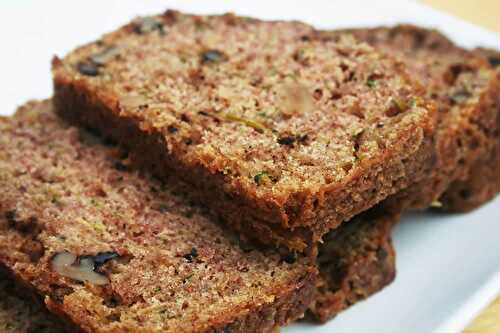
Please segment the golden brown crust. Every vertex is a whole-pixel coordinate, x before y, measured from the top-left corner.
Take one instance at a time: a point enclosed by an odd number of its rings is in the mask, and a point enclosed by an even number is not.
[[[476,173],[478,165],[490,158],[486,157],[496,144],[499,113],[498,91],[500,87],[500,80],[485,60],[476,53],[458,47],[437,31],[425,29],[410,25],[402,25],[391,28],[355,29],[332,33],[337,34],[350,33],[374,46],[399,58],[407,65],[411,73],[427,87],[427,95],[438,104],[439,114],[437,121],[435,139],[435,156],[437,164],[434,170],[427,179],[410,187],[397,196],[396,201],[407,201],[406,205],[418,208],[441,205],[440,201],[456,200],[461,194],[468,194],[469,203],[457,204],[467,206],[475,206],[481,203],[495,191],[483,181],[482,186],[478,179],[470,182],[471,189],[467,190],[467,178]],[[452,209],[450,202],[444,202],[441,208]]]
[[[206,204],[216,197],[250,218],[245,226],[233,225],[237,229],[269,230],[260,241],[282,245],[301,252],[314,245],[326,232],[422,177],[422,169],[430,161],[422,161],[417,155],[432,127],[433,108],[421,98],[423,90],[410,79],[401,64],[350,38],[324,41],[312,37],[315,33],[311,27],[297,22],[266,22],[228,15],[202,17],[170,12],[165,15],[138,20],[53,62],[56,107],[65,118],[96,129],[134,151],[134,159],[164,179],[173,173],[192,184]],[[105,64],[97,64],[94,59],[107,53],[111,47],[114,51]],[[231,225],[234,220],[226,206],[218,211]],[[146,20],[149,33],[138,33]],[[157,24],[157,30],[149,32],[151,20]],[[370,84],[374,77],[380,79],[377,85]],[[85,66],[94,64],[95,73]]]

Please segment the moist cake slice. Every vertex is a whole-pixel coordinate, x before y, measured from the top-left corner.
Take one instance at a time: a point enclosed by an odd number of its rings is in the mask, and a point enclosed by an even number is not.
[[[53,65],[56,109],[64,118],[97,130],[132,151],[132,160],[164,179],[174,176],[190,183],[200,200],[215,209],[234,228],[248,237],[255,237],[265,243],[283,245],[294,251],[314,250],[317,242],[326,232],[424,176],[430,166],[428,136],[432,131],[433,109],[422,96],[424,90],[408,76],[402,64],[349,37],[328,41],[315,40],[313,27],[297,22],[269,22],[231,15],[213,16],[197,16],[168,11],[162,15],[139,18],[94,42],[78,48],[62,59],[54,58]]]
[[[454,181],[446,192],[440,199],[444,209],[451,211],[458,212],[469,211],[478,207],[495,197],[500,190],[500,95],[500,91],[497,91],[497,118],[496,143],[485,156],[481,157],[470,170],[466,179]],[[489,62],[491,66],[497,69],[497,75],[500,81],[500,52],[496,50],[482,48],[475,50],[476,54],[484,57]]]
[[[19,280],[35,289],[43,297],[47,308],[87,332],[115,332],[122,331],[145,332],[268,332],[301,316],[312,301],[317,271],[304,257],[291,264],[276,253],[268,253],[239,247],[237,238],[203,216],[199,209],[182,201],[175,193],[187,191],[181,187],[164,191],[160,183],[143,179],[136,174],[124,171],[127,167],[116,148],[103,146],[96,139],[62,123],[53,114],[49,102],[39,104],[27,104],[13,119],[1,121],[0,140],[0,262]]]
[[[380,289],[394,278],[394,254],[390,239],[390,227],[399,215],[375,209],[357,218],[350,230],[337,229],[320,248],[321,255],[317,263],[304,256],[281,255],[273,250],[253,249],[216,223],[208,219],[206,213],[183,196],[187,189],[179,183],[168,186],[146,176],[142,177],[128,169],[128,159],[115,147],[103,145],[97,138],[80,129],[70,126],[55,116],[50,101],[29,103],[21,108],[13,118],[0,118],[0,263],[23,284],[33,288],[50,310],[86,332],[105,332],[127,330],[137,332],[207,332],[229,330],[233,332],[266,332],[300,317],[311,304],[311,313],[320,320],[326,320],[354,302]],[[322,271],[318,279],[316,266]]]
[[[357,302],[370,296],[392,282],[395,276],[394,255],[390,234],[392,225],[397,221],[398,214],[377,217],[373,212],[339,228],[327,235],[328,239],[320,248],[320,256],[319,260],[320,276],[316,283],[316,293],[313,302],[308,311],[308,318],[322,322],[329,320],[335,316],[341,311]],[[39,300],[35,300],[24,292],[19,292],[18,288],[7,273],[0,269],[0,332],[5,333],[64,333],[75,332],[74,328],[67,330],[61,322],[47,311]]]
[[[312,319],[324,322],[330,319],[346,308],[378,291],[391,282],[395,278],[394,255],[390,234],[392,226],[397,220],[399,214],[377,216],[377,212],[373,211],[361,217],[356,217],[355,221],[344,225],[329,234],[325,244],[320,246],[320,256],[319,260],[320,276],[316,283],[317,289],[313,302],[308,311]],[[75,332],[74,328],[67,331],[59,319],[49,313],[39,301],[20,291],[10,276],[0,268],[0,333],[63,333]]]
[[[396,57],[405,63],[411,74],[426,86],[427,96],[438,105],[438,115],[434,142],[437,164],[428,178],[409,188],[395,198],[398,202],[407,201],[406,205],[421,208],[432,206],[441,206],[446,209],[461,210],[460,206],[469,207],[476,207],[490,198],[497,189],[492,190],[491,179],[481,181],[477,179],[482,172],[491,176],[495,169],[495,158],[490,156],[497,145],[500,116],[500,77],[486,60],[476,52],[463,49],[455,45],[439,32],[410,25],[401,25],[391,28],[355,29],[326,32],[326,35],[334,36],[350,34]]]

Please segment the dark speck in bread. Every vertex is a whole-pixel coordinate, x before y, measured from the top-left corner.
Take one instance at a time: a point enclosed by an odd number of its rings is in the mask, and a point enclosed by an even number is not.
[[[198,257],[198,253],[196,248],[193,247],[190,252],[184,255],[183,257],[190,263],[191,263]]]
[[[79,73],[89,76],[95,76],[99,75],[98,65],[95,63],[91,61],[83,61],[85,62],[81,62],[77,65]]]
[[[213,49],[215,50],[208,50],[201,53],[201,62],[202,64],[206,64],[219,63],[226,60],[226,56],[221,51],[217,50]]]
[[[488,59],[489,63],[494,67],[500,66],[500,57],[499,55],[493,56],[494,55],[488,57]]]
[[[110,260],[120,257],[118,253],[110,251],[105,251],[107,252],[100,252],[95,255],[86,255],[80,256],[80,260],[83,259],[87,259],[91,260],[94,264],[96,269],[97,268],[103,265]]]
[[[282,136],[284,137],[279,137],[277,140],[278,143],[282,145],[293,145],[296,140],[296,137],[292,136]]]
[[[161,34],[164,34],[165,32],[163,23],[157,18],[153,17],[146,17],[138,19],[135,23],[134,21],[134,32],[138,34],[144,34],[152,32],[157,31]]]

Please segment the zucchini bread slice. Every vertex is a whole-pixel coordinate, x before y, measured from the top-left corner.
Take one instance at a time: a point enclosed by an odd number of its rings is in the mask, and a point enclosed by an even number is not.
[[[1,121],[0,140],[0,261],[20,282],[31,286],[40,294],[49,310],[87,332],[223,332],[271,332],[277,327],[302,316],[314,297],[316,270],[304,257],[290,264],[278,254],[239,247],[237,238],[206,218],[198,208],[181,200],[180,194],[187,189],[180,186],[164,192],[161,184],[126,171],[127,165],[116,148],[103,146],[95,138],[58,120],[48,102],[40,104],[29,104],[21,108],[13,119]]]
[[[396,197],[400,202],[403,196],[408,205],[417,208],[426,208],[432,205],[451,210],[461,210],[477,206],[491,198],[496,189],[492,190],[492,181],[485,176],[493,173],[496,168],[493,150],[497,147],[500,116],[500,77],[484,57],[475,52],[458,47],[437,31],[409,25],[400,25],[390,28],[357,29],[334,31],[332,36],[351,34],[375,47],[396,57],[406,64],[412,75],[426,86],[427,96],[438,105],[438,113],[435,138],[435,156],[437,163],[430,177],[409,188]],[[486,174],[482,175],[478,165],[485,165]],[[484,177],[483,181],[476,179]],[[458,203],[458,197],[462,198]]]
[[[378,291],[393,281],[395,276],[394,253],[390,236],[393,223],[397,221],[398,215],[373,216],[371,211],[370,216],[356,217],[355,221],[342,226],[328,234],[326,242],[320,248],[319,266],[320,270],[320,276],[316,283],[316,294],[308,312],[314,320],[324,322],[330,319],[346,308]],[[75,328],[67,329],[60,320],[48,312],[42,304],[17,286],[9,275],[0,268],[0,333],[54,333],[75,332]]]
[[[497,129],[495,133],[496,137],[496,143],[485,156],[479,159],[469,171],[468,177],[463,180],[457,180],[453,182],[445,193],[440,199],[444,209],[449,211],[460,212],[469,211],[476,208],[495,197],[500,190],[500,93],[498,90],[497,95],[498,100],[497,104],[498,110]],[[475,50],[476,54],[485,57],[492,67],[497,68],[497,74],[500,78],[500,52],[497,50],[480,48]]]
[[[205,211],[189,202],[183,194],[189,190],[180,183],[170,186],[129,170],[128,160],[117,147],[106,146],[95,137],[83,130],[70,126],[56,117],[50,101],[29,103],[19,109],[14,118],[0,118],[0,262],[21,284],[29,286],[41,297],[48,309],[85,332],[115,332],[126,330],[137,332],[208,332],[221,331],[242,332],[267,332],[300,317],[312,303],[311,311],[319,320],[325,320],[354,302],[380,289],[394,278],[394,255],[390,239],[390,226],[399,215],[387,212],[387,219],[369,215],[354,224],[368,225],[353,229],[354,238],[346,238],[340,231],[328,237],[339,247],[322,246],[320,264],[304,256],[281,255],[274,250],[254,249],[208,218]],[[322,271],[319,283],[317,267]]]
[[[370,296],[392,282],[395,276],[394,255],[390,234],[393,223],[397,221],[398,214],[381,216],[374,216],[356,217],[355,222],[345,224],[327,235],[327,241],[320,248],[320,256],[319,261],[320,275],[316,283],[316,294],[308,312],[310,318],[316,321],[324,322],[334,317],[341,311],[357,302]],[[0,268],[0,332],[5,333],[52,333],[77,332],[76,328],[69,329],[57,318],[46,310],[39,299],[35,299],[17,286],[8,274]],[[372,218],[378,219],[373,223]]]
[[[132,151],[132,160],[162,178],[176,177],[188,182],[199,195],[197,199],[217,210],[227,223],[240,232],[266,243],[283,245],[295,251],[315,250],[316,243],[326,232],[424,176],[432,163],[428,153],[427,135],[432,132],[434,109],[422,96],[424,90],[408,76],[402,64],[349,37],[327,42],[312,38],[315,33],[313,28],[299,22],[269,22],[231,15],[213,16],[197,16],[168,11],[162,15],[140,18],[90,44],[78,48],[62,59],[54,58],[53,65],[56,109],[64,118],[97,130]],[[378,78],[377,86],[369,83]]]

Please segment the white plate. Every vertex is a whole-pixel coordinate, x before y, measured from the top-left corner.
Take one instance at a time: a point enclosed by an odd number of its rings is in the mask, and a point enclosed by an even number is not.
[[[485,45],[500,48],[500,36],[412,2],[398,0],[390,1],[289,1],[147,1],[121,0],[79,1],[5,1],[0,1],[0,38],[2,45],[0,53],[0,77],[1,105],[0,114],[11,114],[16,106],[31,98],[45,98],[51,95],[50,60],[53,54],[62,55],[77,45],[94,39],[104,32],[112,30],[138,14],[156,13],[170,7],[198,13],[217,13],[228,11],[265,18],[294,19],[304,20],[323,28],[391,24],[398,22],[411,22],[441,29],[458,43],[467,46]],[[344,312],[328,324],[320,326],[294,324],[283,331],[287,333],[308,332],[457,332],[486,304],[500,291],[500,197],[476,211],[467,215],[446,216],[418,215],[406,216],[395,232],[398,274],[396,281],[382,292]]]

